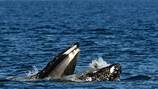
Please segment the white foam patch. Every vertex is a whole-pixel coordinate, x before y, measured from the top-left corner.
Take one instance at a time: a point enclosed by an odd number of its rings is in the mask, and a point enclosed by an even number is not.
[[[36,66],[33,66],[33,70],[29,71],[26,75],[28,76],[26,77],[32,76],[38,73],[39,71]]]
[[[92,81],[92,78],[91,77],[87,77],[86,80],[87,81]]]
[[[78,75],[74,74],[72,75],[64,76],[63,78],[64,80],[68,80],[78,82],[83,82],[83,80],[78,79]]]
[[[105,61],[104,61],[102,57],[97,58],[96,60],[92,60],[92,63],[89,64],[90,67],[95,70],[103,68],[109,66],[111,64],[109,64]]]

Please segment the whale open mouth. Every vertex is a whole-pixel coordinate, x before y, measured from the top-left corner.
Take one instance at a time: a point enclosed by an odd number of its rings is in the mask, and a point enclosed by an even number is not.
[[[49,77],[47,78],[52,79],[61,79],[72,80],[71,77],[75,80],[91,81],[99,80],[119,80],[121,71],[121,65],[119,64],[108,64],[100,58],[100,59],[96,61],[91,61],[93,62],[89,65],[91,66],[93,70],[80,75],[70,76],[75,73],[74,72],[77,60],[77,58],[80,52],[79,45],[79,43],[75,43],[73,44],[60,53],[44,67],[41,71],[34,75],[29,77],[29,79],[41,79]]]
[[[46,67],[35,75],[36,78],[40,78],[51,77],[53,79],[57,78],[61,78],[62,76],[69,75],[73,74],[75,69],[77,58],[79,54],[80,50],[79,47],[79,43],[75,43],[73,44],[69,47],[64,50],[64,51],[60,53],[51,61],[46,65]]]

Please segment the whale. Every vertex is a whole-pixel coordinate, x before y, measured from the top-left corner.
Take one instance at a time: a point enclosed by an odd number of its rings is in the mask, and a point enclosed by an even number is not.
[[[99,68],[98,66],[98,69],[96,64],[95,66],[96,68],[87,72],[85,72],[81,74],[74,74],[75,69],[78,57],[79,57],[80,51],[80,47],[78,42],[71,44],[70,46],[66,48],[60,53],[56,56],[49,62],[48,63],[43,69],[34,75],[33,75],[28,78],[35,79],[42,79],[50,77],[49,78],[49,79],[54,79],[69,80],[75,81],[71,79],[70,78],[69,76],[75,75],[75,80],[86,81],[94,81],[111,80],[109,81],[119,80],[121,71],[121,65],[117,63],[115,64],[110,64],[110,65]]]

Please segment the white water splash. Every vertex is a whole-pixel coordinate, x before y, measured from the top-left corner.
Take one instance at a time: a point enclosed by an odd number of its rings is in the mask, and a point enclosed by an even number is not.
[[[109,64],[105,61],[104,61],[102,57],[100,57],[94,60],[91,61],[93,62],[89,64],[90,68],[95,69],[93,70],[101,69],[101,68],[109,66],[111,64]]]
[[[84,80],[82,80],[78,79],[78,75],[74,74],[66,76],[65,76],[61,79],[65,80],[77,82],[84,82]]]
[[[35,66],[33,66],[33,70],[29,71],[26,75],[27,75],[27,77],[37,74],[39,72],[37,67]]]

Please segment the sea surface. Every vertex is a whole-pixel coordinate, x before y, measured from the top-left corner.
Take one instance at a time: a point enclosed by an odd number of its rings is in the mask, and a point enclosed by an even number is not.
[[[69,89],[158,89],[158,0],[49,0],[45,1],[31,0],[1,0],[0,3],[0,89]],[[82,73],[89,65],[91,61],[101,57],[108,63],[120,63],[122,67],[122,71],[120,81],[104,81],[82,82],[68,82],[43,80],[33,81],[18,81],[7,79],[12,76],[17,77],[27,76],[30,72],[36,69],[40,70],[51,60],[66,47],[75,42],[79,42],[81,51],[80,56],[77,62],[75,73]]]

